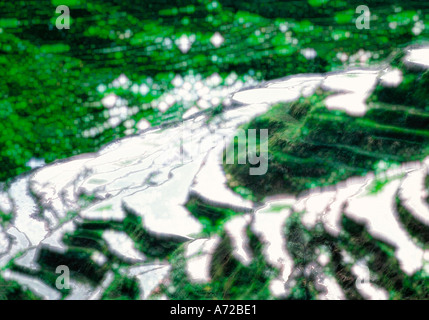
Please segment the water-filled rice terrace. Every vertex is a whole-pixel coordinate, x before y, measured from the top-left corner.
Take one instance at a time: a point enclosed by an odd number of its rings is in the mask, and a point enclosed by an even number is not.
[[[427,299],[429,272],[429,122],[428,88],[427,9],[413,2],[388,5],[374,1],[372,13],[384,17],[372,22],[373,30],[357,30],[353,3],[309,1],[299,6],[294,2],[268,2],[264,7],[242,2],[216,1],[179,2],[169,5],[135,1],[72,1],[65,1],[73,14],[71,30],[55,30],[55,1],[44,3],[27,1],[15,12],[10,2],[0,4],[0,67],[2,71],[0,110],[2,133],[0,137],[1,180],[0,189],[0,299]],[[239,164],[238,130],[268,129],[268,169],[264,175],[248,175],[252,164]],[[70,288],[58,287],[59,265],[70,269]],[[222,162],[226,144],[236,144],[235,164]]]

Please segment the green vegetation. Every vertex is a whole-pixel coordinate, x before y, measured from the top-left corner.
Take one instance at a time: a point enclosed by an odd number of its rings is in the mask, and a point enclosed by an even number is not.
[[[75,155],[99,150],[101,146],[121,137],[139,132],[137,122],[145,118],[152,127],[180,121],[184,113],[198,102],[178,99],[163,113],[158,108],[161,100],[174,91],[173,79],[178,76],[202,80],[217,72],[221,82],[210,89],[232,86],[227,79],[231,75],[243,83],[250,79],[262,81],[299,73],[332,71],[360,61],[359,52],[365,54],[368,64],[386,60],[403,73],[403,82],[396,88],[385,87],[380,82],[368,102],[370,108],[364,117],[352,117],[343,112],[327,110],[322,101],[330,94],[319,90],[313,96],[274,106],[265,114],[245,125],[243,129],[269,129],[269,166],[266,176],[249,176],[249,165],[225,165],[230,187],[245,198],[256,202],[265,196],[285,192],[295,194],[315,187],[332,185],[349,177],[363,175],[373,171],[377,174],[406,161],[420,160],[429,154],[429,72],[417,69],[409,70],[402,62],[403,48],[410,44],[425,43],[429,38],[429,4],[409,1],[371,1],[371,30],[357,30],[355,8],[363,3],[359,0],[258,1],[210,0],[141,1],[91,0],[0,2],[0,149],[0,181],[9,181],[30,169],[29,160],[35,158],[50,162]],[[234,258],[232,244],[223,227],[230,218],[243,213],[206,203],[192,196],[185,206],[205,227],[199,237],[219,236],[221,240],[212,258],[209,284],[192,284],[187,274],[184,254],[185,238],[160,236],[146,229],[141,217],[125,208],[126,216],[122,222],[78,220],[76,212],[69,212],[60,224],[75,219],[77,229],[62,238],[68,249],[63,253],[41,246],[36,262],[41,266],[40,270],[29,269],[14,263],[24,253],[18,253],[5,268],[39,279],[54,289],[58,274],[54,272],[58,265],[67,265],[76,280],[98,286],[111,270],[115,278],[103,294],[102,299],[136,299],[141,295],[138,282],[120,272],[134,264],[111,253],[103,237],[104,230],[123,231],[134,241],[135,249],[145,254],[148,263],[166,261],[172,266],[170,281],[162,284],[156,294],[164,294],[171,299],[272,299],[268,284],[280,273],[264,260],[261,240],[248,227],[247,234],[254,259],[247,267]],[[349,299],[362,299],[355,285],[356,279],[351,270],[352,264],[345,261],[341,252],[347,252],[354,261],[366,260],[376,285],[387,289],[391,299],[428,299],[429,276],[424,269],[410,276],[402,272],[393,247],[371,236],[363,226],[344,216],[342,222],[344,231],[336,238],[328,235],[320,224],[308,231],[301,223],[302,212],[293,212],[286,222],[284,234],[298,274],[290,285],[290,299],[317,299],[316,273],[306,276],[302,271],[324,251],[328,252],[331,260],[319,271],[335,278]],[[429,240],[429,228],[422,224],[396,198],[396,208],[401,222],[417,243],[426,248]],[[35,299],[39,298],[15,282],[0,278],[0,299]],[[61,4],[70,5],[72,28],[60,30],[55,27],[55,7]],[[118,96],[124,116],[112,125],[112,110],[102,104],[102,100],[112,94]],[[380,175],[369,189],[376,194],[390,181]],[[100,199],[82,194],[77,204],[82,209]],[[207,110],[210,119],[223,112],[221,101]],[[0,225],[6,228],[13,216],[0,211]],[[101,266],[94,261],[94,253],[101,253],[107,259]],[[304,56],[304,49],[313,49],[317,56],[310,58]],[[224,41],[218,45],[211,40],[218,32]],[[189,41],[189,50],[180,50],[182,40]],[[122,85],[116,80],[122,73],[126,77]],[[62,289],[62,298],[68,297],[70,290]],[[272,210],[279,213],[285,208],[279,205]],[[429,190],[429,175],[425,182]]]
[[[287,221],[285,232],[288,240],[288,249],[294,258],[297,269],[302,270],[308,263],[317,260],[316,250],[322,247],[329,252],[331,257],[330,262],[322,269],[325,274],[333,275],[348,299],[360,299],[364,298],[358,293],[355,283],[357,279],[351,272],[351,267],[357,260],[366,261],[371,274],[371,282],[375,285],[386,289],[392,299],[428,299],[427,290],[429,279],[424,271],[418,272],[411,276],[406,275],[402,270],[394,254],[394,248],[374,238],[366,231],[365,227],[343,216],[342,221],[343,231],[337,239],[326,233],[320,225],[310,230],[303,227],[300,221],[301,213],[295,212]],[[299,276],[292,292],[291,298],[306,299],[315,299],[317,292],[315,288],[314,275],[305,277]],[[347,252],[354,262],[346,262],[343,256],[343,252]],[[408,228],[412,225],[409,221],[403,221]],[[412,230],[417,232],[421,231],[422,226],[418,229]]]
[[[376,176],[374,180],[369,188],[369,193],[372,194],[376,194],[382,190],[387,184],[394,180],[403,178],[404,176],[403,174],[397,176],[388,178],[388,177],[382,175],[380,176]]]
[[[140,292],[137,281],[135,279],[131,279],[117,274],[115,274],[115,277],[111,285],[104,292],[102,298],[104,300],[137,300]]]
[[[409,117],[397,117],[397,122],[404,122],[417,128],[427,127],[428,123],[428,117],[426,112],[429,111],[429,71],[418,68],[410,68],[405,65],[403,60],[406,53],[400,52],[393,55],[391,62],[391,67],[399,70],[403,75],[403,79],[399,86],[395,87],[384,86],[380,83],[375,89],[369,100],[383,104],[387,104],[394,105],[398,110],[397,115],[401,116],[400,109],[407,109],[411,113],[406,115]]]
[[[429,283],[428,277],[423,272],[418,272],[411,276],[406,275],[401,269],[399,264],[394,255],[395,249],[384,243],[375,239],[361,226],[343,216],[343,225],[346,231],[346,235],[337,240],[339,244],[344,248],[356,259],[366,258],[368,262],[368,267],[374,277],[373,283],[386,289],[389,293],[391,299],[428,299],[428,294],[426,289]]]
[[[399,217],[402,223],[407,229],[407,231],[411,234],[413,238],[417,239],[422,244],[426,246],[429,245],[429,227],[416,219],[400,202],[399,198],[396,198],[396,206]]]
[[[0,300],[41,300],[29,290],[23,290],[21,286],[18,283],[14,281],[7,281],[0,276]]]
[[[257,80],[267,80],[297,73],[329,71],[343,66],[340,56],[344,53],[350,58],[363,47],[371,53],[369,61],[380,61],[397,48],[413,42],[418,43],[428,39],[428,5],[424,3],[372,1],[370,7],[373,18],[370,30],[360,30],[355,27],[356,14],[353,9],[362,3],[358,1],[325,1],[313,0],[297,2],[266,0],[262,6],[259,1],[203,0],[178,0],[167,2],[130,0],[121,2],[109,0],[68,1],[72,17],[70,29],[57,29],[55,9],[59,1],[39,1],[1,2],[0,7],[0,93],[0,161],[4,168],[0,173],[0,180],[6,180],[31,169],[27,164],[31,158],[43,159],[48,162],[86,152],[95,151],[101,146],[119,137],[137,132],[136,124],[144,117],[153,125],[179,120],[189,106],[179,102],[163,115],[152,103],[173,88],[171,81],[177,75],[200,75],[204,78],[216,73],[220,75],[223,86],[227,76],[234,71],[243,82],[243,76],[249,74]],[[113,93],[125,101],[128,109],[138,108],[117,125],[103,127],[109,121],[108,110],[101,103],[102,98]],[[130,84],[123,87],[110,85],[122,73],[130,80]],[[185,53],[180,51],[178,43],[183,36],[190,41],[192,47]],[[318,53],[314,59],[306,59],[300,51],[307,48],[312,48]],[[210,41],[217,31],[225,40],[217,47]],[[147,85],[148,90],[146,94],[129,89],[133,85]],[[413,31],[417,21],[425,26],[419,34]],[[96,129],[93,137],[84,136],[85,130]],[[125,126],[126,118],[134,121]]]
[[[302,98],[295,102],[276,105],[265,114],[256,118],[250,123],[244,126],[244,130],[269,128],[269,162],[267,175],[253,176],[248,174],[250,165],[224,165],[225,170],[231,175],[230,185],[235,186],[240,185],[250,189],[258,196],[282,192],[297,193],[313,187],[331,185],[352,176],[363,175],[371,171],[377,171],[379,162],[385,163],[389,166],[404,162],[422,159],[429,154],[429,112],[415,110],[390,104],[372,103],[368,112],[363,117],[352,117],[341,111],[329,111],[323,106],[324,93],[320,91],[308,98]]]
[[[316,250],[322,248],[328,248],[332,250],[334,243],[332,237],[328,236],[319,225],[311,231],[307,230],[302,224],[300,220],[303,213],[295,212],[286,220],[284,232],[287,240],[287,249],[293,259],[296,270],[300,270],[300,275],[295,279],[296,283],[292,286],[291,291],[290,299],[297,299],[312,300],[317,298],[318,294],[314,283],[316,274],[312,274],[308,276],[303,275],[304,271],[308,264],[317,259]]]
[[[3,212],[0,209],[0,225],[4,227],[6,227],[8,223],[12,220],[13,215],[11,214],[7,214]]]
[[[49,272],[55,275],[56,268],[60,265],[65,265],[69,267],[71,276],[89,281],[93,285],[100,283],[108,269],[107,265],[100,267],[91,259],[94,250],[90,248],[80,247],[69,247],[65,253],[60,253],[50,250],[47,248],[42,248],[37,262],[43,266],[43,273]],[[55,276],[55,280],[56,278],[58,275]]]
[[[241,214],[230,209],[222,208],[207,204],[200,199],[196,197],[191,197],[186,204],[186,208],[200,221],[204,228],[202,232],[201,236],[205,236],[209,237],[214,234],[222,230],[224,224],[231,218],[236,215]]]
[[[142,252],[150,257],[155,258],[164,258],[169,256],[173,251],[179,247],[181,243],[185,242],[187,240],[185,238],[173,237],[167,237],[148,232],[144,227],[142,222],[142,218],[137,216],[134,214],[129,212],[127,216],[122,223],[122,228],[131,238],[136,243],[136,248]]]
[[[268,299],[272,299],[269,289],[269,281],[277,276],[278,272],[267,264],[262,256],[261,243],[249,229],[247,231],[250,241],[249,245],[254,256],[255,257],[249,266],[245,266],[232,256],[232,250],[229,238],[225,233],[219,234],[222,239],[215,252],[212,259],[210,272],[212,278],[210,282],[206,284],[197,284],[190,281],[186,272],[186,259],[184,259],[184,249],[180,248],[174,255],[170,261],[172,267],[171,276],[171,284],[167,287],[162,287],[169,299],[219,300],[238,299],[253,300]]]

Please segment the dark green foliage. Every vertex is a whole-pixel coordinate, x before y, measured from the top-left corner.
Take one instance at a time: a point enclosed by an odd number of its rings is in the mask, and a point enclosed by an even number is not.
[[[355,294],[353,287],[354,283],[349,283],[351,279],[345,278],[350,276],[335,259],[334,255],[339,253],[339,249],[334,238],[325,233],[323,228],[319,225],[311,231],[306,229],[300,221],[302,214],[295,211],[287,220],[285,228],[285,234],[288,252],[291,254],[294,262],[294,269],[301,272],[299,276],[295,279],[296,283],[291,289],[291,294],[288,299],[311,300],[316,299],[319,293],[314,284],[315,278],[315,274],[308,276],[304,276],[303,272],[307,265],[311,263],[317,259],[316,249],[323,247],[329,251],[333,258],[334,263],[328,265],[333,268],[332,272],[339,281],[346,294],[353,299],[360,297]]]
[[[429,176],[428,174],[425,179],[425,183],[426,189],[428,192],[429,195]],[[429,204],[429,196],[428,196],[426,200]]]
[[[288,220],[285,231],[287,236],[288,250],[293,257],[296,269],[301,270],[309,263],[316,260],[315,250],[322,246],[330,250],[331,260],[329,264],[324,267],[324,271],[334,275],[348,299],[363,299],[356,288],[356,281],[360,281],[351,273],[351,264],[345,262],[342,255],[342,251],[346,252],[356,261],[365,259],[371,274],[371,282],[377,286],[385,288],[390,295],[390,299],[428,299],[427,288],[428,282],[427,277],[422,270],[409,277],[403,272],[395,256],[395,248],[373,237],[366,231],[365,226],[355,222],[344,215],[342,219],[343,231],[338,238],[327,235],[323,228],[316,227],[310,230],[305,229],[300,221],[301,214],[295,212]],[[301,274],[296,279],[296,283],[292,289],[290,299],[313,299],[318,295],[314,285],[314,276],[305,276]]]
[[[360,2],[310,0],[299,2],[266,0],[262,5],[258,2],[221,0],[214,6],[211,0],[195,1],[172,1],[168,2],[131,0],[127,1],[83,0],[68,3],[72,16],[70,29],[59,30],[55,26],[57,1],[3,1],[0,5],[0,72],[2,79],[0,83],[0,161],[5,169],[0,174],[0,180],[9,179],[30,169],[26,164],[32,157],[41,158],[48,162],[78,154],[98,150],[100,146],[124,135],[125,127],[121,125],[108,129],[92,138],[83,137],[82,132],[86,129],[102,125],[106,120],[100,101],[107,93],[114,92],[128,102],[129,106],[139,106],[139,112],[129,117],[136,121],[146,117],[153,125],[180,120],[185,108],[179,103],[164,115],[148,104],[172,88],[171,81],[175,75],[200,74],[205,77],[217,72],[223,79],[233,71],[240,76],[249,73],[259,80],[277,78],[296,73],[329,71],[344,64],[337,57],[337,53],[355,54],[365,43],[365,49],[373,52],[374,61],[388,56],[392,50],[411,42],[423,41],[428,38],[428,27],[418,37],[412,33],[413,17],[420,12],[421,19],[427,17],[428,4],[407,2],[404,10],[398,13],[394,9],[395,5],[405,7],[401,1],[386,3],[381,1],[371,2],[371,14],[378,17],[369,30],[358,30],[355,25],[357,15],[353,10]],[[140,84],[150,76],[158,87],[145,95],[136,94],[121,88],[110,88],[102,94],[95,89],[100,84],[108,84],[123,72],[132,82]],[[182,36],[196,35],[196,39],[188,53],[182,54],[174,42]],[[226,40],[218,49],[209,42],[214,32],[220,32]],[[300,52],[303,48],[314,48],[318,55],[308,61]],[[280,28],[285,24],[292,35],[288,41]],[[399,25],[394,29],[389,28],[391,21]],[[164,43],[168,40],[172,43],[170,47]],[[292,42],[292,37],[298,39],[297,43]]]
[[[305,229],[302,225],[300,221],[300,214],[295,213],[287,220],[287,224],[285,230],[285,234],[287,238],[287,249],[289,253],[293,256],[294,262],[299,269],[303,269],[305,265],[314,260],[315,256],[313,250],[315,249],[310,246],[310,241],[312,240],[311,233]]]
[[[401,51],[393,56],[391,63],[392,67],[399,69],[403,75],[403,79],[398,87],[389,87],[378,84],[371,96],[370,95],[369,101],[379,102],[405,108],[410,110],[412,119],[403,118],[399,112],[399,121],[410,121],[411,124],[415,121],[423,127],[428,126],[428,118],[427,113],[429,110],[429,71],[422,68],[417,68],[411,69],[404,63],[405,53]]]
[[[386,289],[389,293],[391,299],[428,299],[428,294],[426,289],[428,284],[427,277],[420,272],[418,272],[411,276],[406,275],[402,270],[395,256],[395,248],[380,241],[374,238],[364,229],[356,223],[343,216],[343,226],[349,233],[339,238],[339,244],[341,248],[346,248],[348,252],[352,254],[357,259],[361,259],[365,257],[369,258],[368,266],[372,273],[376,275],[377,279],[371,279],[372,282]]]
[[[236,155],[235,165],[224,164],[225,170],[232,175],[231,185],[242,185],[250,189],[258,196],[283,192],[297,193],[312,187],[334,184],[351,176],[365,174],[370,171],[377,170],[376,165],[380,160],[391,164],[421,159],[429,153],[429,136],[428,125],[429,113],[421,111],[414,111],[404,107],[400,108],[389,105],[371,105],[371,109],[362,117],[352,117],[343,112],[326,110],[322,102],[326,94],[319,92],[314,96],[286,104],[280,104],[273,107],[264,115],[256,118],[243,129],[269,129],[269,139],[268,150],[269,154],[268,171],[264,176],[249,175],[249,164],[239,166]]]
[[[124,259],[113,254],[109,250],[107,245],[105,241],[102,237],[102,232],[105,230],[88,230],[81,227],[71,234],[66,234],[63,239],[64,244],[71,247],[78,248],[82,248],[84,251],[87,250],[97,251],[103,254],[108,259],[108,263],[109,267],[112,263],[125,264],[129,262],[124,260]]]
[[[65,265],[69,267],[71,276],[78,277],[76,278],[83,277],[96,285],[103,279],[104,275],[107,270],[107,266],[99,267],[91,258],[93,251],[92,249],[69,247],[66,253],[60,253],[43,248],[40,251],[38,263],[42,265],[44,270],[53,273],[55,273],[56,268],[60,265]]]
[[[416,238],[426,246],[429,242],[429,226],[425,225],[424,223],[417,220],[401,203],[401,202],[397,196],[396,201],[396,208],[400,219],[402,223],[405,227],[407,231],[411,234],[411,236]]]
[[[13,281],[7,281],[0,276],[0,300],[39,300],[40,298],[33,294],[31,291],[27,290],[23,290],[22,288],[17,282]]]
[[[202,236],[209,236],[222,230],[223,224],[230,218],[235,215],[242,214],[233,210],[224,208],[217,207],[213,205],[207,204],[197,197],[191,197],[186,204],[186,208],[203,224],[204,228]]]
[[[292,300],[315,300],[317,296],[317,291],[315,287],[313,282],[306,278],[302,276],[298,276],[296,280],[296,284],[291,289],[291,293],[289,299]]]
[[[44,267],[39,270],[34,270],[30,269],[14,264],[11,266],[11,270],[15,271],[21,274],[29,276],[40,279],[42,281],[53,289],[57,290],[56,284],[57,278],[62,274],[58,273],[54,273],[57,266],[61,265],[61,264]],[[71,289],[62,288],[64,289],[58,289],[61,293],[63,298],[70,294]],[[43,267],[44,266],[43,261],[41,261]]]
[[[350,266],[344,264],[343,260],[340,253],[339,247],[334,243],[334,250],[332,250],[332,263],[333,271],[338,282],[341,286],[345,295],[348,300],[362,300],[363,298],[359,293],[356,288],[356,282],[357,278],[352,274]]]
[[[115,277],[112,283],[106,290],[103,294],[102,300],[134,300],[138,299],[140,291],[138,284],[135,279],[131,279],[117,274],[115,274]]]
[[[136,245],[136,248],[150,257],[157,258],[164,258],[168,256],[183,243],[187,239],[175,237],[168,237],[148,232],[144,227],[141,218],[134,214],[130,212],[128,212],[127,216],[122,223],[122,229],[132,238]]]
[[[67,245],[78,247],[92,248],[101,251],[103,251],[105,245],[101,233],[95,231],[81,230],[77,230],[72,234],[66,234],[62,241]]]
[[[11,221],[11,220],[13,216],[12,214],[7,214],[3,212],[0,209],[0,225],[4,226],[7,225],[8,222]]]
[[[187,108],[178,102],[163,114],[149,104],[173,88],[171,81],[175,75],[200,74],[203,78],[218,72],[223,80],[233,71],[239,78],[249,73],[255,80],[267,80],[305,72],[323,72],[345,67],[336,54],[344,53],[349,56],[364,48],[372,53],[371,62],[388,57],[391,52],[412,42],[428,40],[428,26],[416,37],[412,32],[415,14],[427,21],[429,4],[409,1],[370,1],[371,14],[379,18],[371,22],[371,30],[358,30],[354,23],[357,16],[353,9],[362,4],[360,0],[344,1],[243,1],[219,0],[216,7],[212,0],[142,1],[90,0],[71,3],[72,26],[68,31],[55,28],[55,6],[63,3],[52,1],[2,1],[0,6],[0,146],[1,180],[9,179],[30,169],[26,164],[32,158],[42,158],[47,162],[99,149],[103,145],[126,134],[124,125],[107,129],[91,138],[83,137],[84,130],[102,125],[106,120],[106,109],[99,102],[106,95],[113,92],[138,109],[138,113],[129,117],[137,122],[146,118],[153,126],[179,121]],[[249,166],[225,166],[232,175],[231,187],[253,199],[251,191],[259,197],[284,192],[297,193],[316,186],[330,185],[354,175],[361,175],[373,170],[380,160],[392,164],[420,159],[428,154],[429,124],[429,71],[405,70],[401,53],[393,56],[391,64],[404,72],[404,80],[398,88],[386,88],[379,85],[369,100],[371,108],[363,118],[350,117],[341,112],[328,112],[323,105],[324,92],[295,103],[275,106],[267,114],[257,118],[245,128],[269,129],[269,170],[266,176],[248,176]],[[221,235],[222,240],[213,257],[210,284],[194,285],[187,279],[183,249],[185,239],[161,237],[146,230],[141,217],[129,211],[123,222],[85,221],[77,226],[77,230],[62,239],[69,249],[63,254],[43,247],[37,261],[42,267],[40,271],[28,270],[11,262],[10,269],[39,278],[54,289],[57,276],[54,269],[61,264],[69,266],[74,277],[97,286],[111,268],[116,278],[103,295],[103,299],[136,299],[140,295],[137,282],[120,274],[116,269],[130,264],[110,253],[101,235],[104,230],[113,229],[126,232],[149,259],[167,259],[172,266],[172,287],[162,287],[170,299],[271,299],[267,284],[279,273],[264,261],[261,249],[263,244],[251,231],[247,230],[254,259],[248,267],[233,258],[230,240],[222,230],[225,221],[240,212],[207,204],[192,197],[185,206],[204,224],[203,236]],[[392,299],[427,299],[428,277],[421,271],[409,277],[402,272],[394,255],[395,249],[368,234],[363,226],[343,217],[344,233],[337,239],[326,235],[320,225],[308,231],[300,223],[298,213],[293,213],[286,228],[287,246],[298,269],[317,259],[315,249],[324,245],[333,257],[326,268],[335,277],[349,299],[360,299],[349,264],[343,263],[340,252],[345,249],[356,259],[369,258],[368,266],[376,277],[375,283],[388,289]],[[126,89],[109,87],[104,93],[96,88],[101,84],[108,84],[123,73],[135,84],[146,83],[149,76],[155,84],[145,96]],[[427,227],[418,223],[397,199],[397,207],[401,221],[413,236],[425,244],[429,239]],[[318,294],[312,276],[306,277],[301,274],[292,289],[291,299],[315,299]],[[13,282],[0,278],[0,299],[34,299],[38,297]],[[175,43],[183,34],[196,36],[190,52],[182,54]],[[107,262],[100,268],[91,257],[96,250],[107,256]],[[214,32],[220,32],[226,41],[217,48],[209,42]],[[308,60],[300,53],[303,48],[314,48],[318,56]],[[79,202],[85,207],[94,201],[94,197],[82,195]],[[0,224],[6,225],[13,216],[0,212]],[[213,117],[223,112],[220,104],[207,112]],[[374,185],[375,192],[383,188],[386,182],[379,180]],[[72,219],[77,213],[71,211],[64,220]],[[164,45],[166,39],[172,42],[171,49]],[[388,26],[391,22],[399,24],[394,30]],[[289,35],[279,29],[287,25]],[[64,299],[69,290],[61,290]],[[395,12],[396,5],[404,9]]]
[[[0,128],[2,133],[0,137],[0,161],[6,170],[2,170],[0,174],[1,180],[14,176],[24,171],[26,162],[32,157],[41,158],[48,162],[61,158],[88,151],[92,151],[97,144],[96,140],[81,139],[81,132],[90,124],[83,121],[84,117],[93,116],[95,120],[100,118],[101,108],[88,108],[83,106],[84,102],[88,99],[88,95],[84,80],[89,70],[83,69],[79,60],[69,57],[44,53],[37,47],[12,35],[3,32],[0,37],[0,45],[3,58],[0,62],[0,72],[2,76],[0,87],[2,94],[0,98]],[[75,87],[71,84],[83,84]]]
[[[176,252],[171,261],[172,269],[171,275],[173,291],[167,289],[166,293],[170,299],[209,299],[213,300],[236,299],[254,300],[267,299],[271,299],[269,289],[269,281],[275,277],[278,272],[266,263],[262,255],[261,244],[254,234],[248,228],[249,244],[254,258],[249,266],[245,266],[232,256],[232,250],[229,238],[223,232],[221,235],[222,239],[213,256],[211,266],[211,270],[212,280],[206,284],[193,284],[188,280],[186,272],[186,261],[183,257],[183,247]]]

